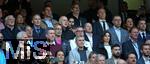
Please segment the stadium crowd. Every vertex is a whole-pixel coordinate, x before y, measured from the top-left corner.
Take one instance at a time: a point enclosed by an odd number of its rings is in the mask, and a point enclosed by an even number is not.
[[[105,0],[88,0],[89,9],[88,9],[83,12],[80,11],[80,0],[73,0],[71,6],[70,13],[66,14],[67,15],[60,16],[52,11],[53,7],[50,0],[45,1],[43,9],[41,13],[33,14],[30,0],[4,0],[4,1],[0,7],[0,60],[0,64],[57,64],[150,64],[150,33],[148,25],[147,25],[150,20],[149,16],[146,12],[143,6],[140,7],[135,15],[128,13],[128,7],[127,2],[121,2],[120,14],[116,15],[112,15],[110,11],[106,6]],[[36,41],[44,41],[44,44],[37,44],[38,49],[35,48]],[[10,51],[9,58],[7,52]],[[14,52],[12,55],[12,49],[13,48]],[[26,41],[23,43],[19,42],[21,41]],[[14,42],[7,42],[12,41]]]

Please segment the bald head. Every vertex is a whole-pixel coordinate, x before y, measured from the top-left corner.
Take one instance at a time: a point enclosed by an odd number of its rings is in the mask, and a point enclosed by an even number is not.
[[[59,22],[63,27],[67,27],[68,25],[68,18],[66,16],[62,16],[59,18]]]

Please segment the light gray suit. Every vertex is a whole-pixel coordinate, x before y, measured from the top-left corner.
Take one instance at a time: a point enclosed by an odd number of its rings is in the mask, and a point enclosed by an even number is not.
[[[111,58],[106,60],[106,64],[115,64],[114,60],[115,59]]]
[[[80,60],[80,55],[78,51],[78,48],[74,48],[76,49],[71,50],[69,54],[69,64],[73,64],[75,61],[79,62]],[[88,49],[86,51],[87,59],[89,55],[91,51],[90,52]]]
[[[121,35],[121,39],[120,43],[118,38],[114,27],[111,28],[107,31],[111,33],[111,43],[109,44],[113,44],[111,45],[116,44],[123,45],[121,44],[129,39],[129,35],[127,31],[125,29],[121,28],[120,27]]]

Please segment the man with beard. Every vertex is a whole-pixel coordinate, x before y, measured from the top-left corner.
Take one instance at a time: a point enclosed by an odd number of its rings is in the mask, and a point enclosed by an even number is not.
[[[118,44],[116,44],[111,47],[112,53],[112,58],[106,60],[106,64],[117,64],[118,59],[120,59],[121,51],[120,45]]]
[[[149,64],[150,62],[150,44],[143,44],[141,49],[142,55],[138,61],[138,64]]]
[[[136,60],[137,62],[136,57],[135,53],[131,52],[128,54],[127,63],[130,64],[136,64]]]

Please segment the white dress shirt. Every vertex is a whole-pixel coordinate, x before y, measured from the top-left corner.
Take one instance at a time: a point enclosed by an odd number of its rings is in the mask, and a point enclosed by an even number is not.
[[[148,57],[144,57],[143,55],[143,57],[145,64],[150,64],[150,61]]]
[[[108,59],[112,57],[111,46],[107,45],[104,45],[105,48],[108,54],[106,55],[108,55]]]
[[[73,39],[69,40],[71,49],[72,50],[76,48],[77,48],[76,42],[75,41],[76,37]],[[92,51],[92,46],[91,48],[90,42],[86,41],[84,41],[84,46],[88,48],[89,51]]]
[[[104,21],[105,25],[105,30],[108,30],[109,28],[108,24],[107,24],[106,20],[102,20],[100,18],[99,20],[102,27],[103,28],[104,28],[103,25],[103,21]]]
[[[120,28],[116,28],[114,25],[115,32],[118,38],[119,42],[121,42],[121,32]]]
[[[91,47],[93,47],[93,39],[92,35],[93,37],[92,33],[85,33],[87,36],[90,42]]]
[[[143,34],[141,33],[144,33],[145,38],[146,36],[146,32],[145,31],[143,32],[139,31],[141,32],[139,32],[141,37],[143,38]]]

